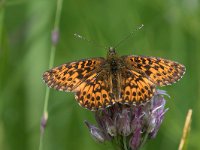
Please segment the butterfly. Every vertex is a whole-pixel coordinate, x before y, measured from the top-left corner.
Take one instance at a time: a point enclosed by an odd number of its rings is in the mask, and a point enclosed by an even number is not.
[[[107,58],[99,57],[87,59],[83,59],[78,61],[66,63],[54,68],[47,71],[43,74],[43,79],[46,84],[50,87],[60,91],[71,92],[75,92],[75,98],[79,104],[79,105],[92,111],[95,111],[103,109],[118,103],[130,105],[139,105],[144,104],[149,101],[154,95],[156,91],[156,86],[163,86],[170,85],[176,82],[181,79],[184,74],[186,69],[185,66],[177,62],[161,58],[153,57],[131,55],[125,56],[118,56],[114,48],[110,47],[107,54]]]

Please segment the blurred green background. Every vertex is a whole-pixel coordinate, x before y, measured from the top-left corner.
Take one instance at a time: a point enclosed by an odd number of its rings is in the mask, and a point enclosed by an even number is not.
[[[78,33],[88,38],[94,40],[101,45],[111,46],[117,43],[127,34],[136,29],[139,25],[144,24],[144,28],[136,33],[137,34],[119,46],[117,50],[120,55],[134,54],[139,55],[146,55],[162,57],[177,61],[185,64],[187,70],[185,75],[181,81],[176,84],[162,88],[166,90],[172,98],[167,100],[167,107],[170,108],[161,127],[156,139],[150,141],[145,145],[144,150],[159,149],[166,150],[170,149],[174,150],[178,148],[186,115],[189,108],[193,108],[193,116],[191,130],[188,143],[188,150],[195,150],[200,149],[199,139],[200,135],[200,55],[200,1],[196,0],[170,0],[166,1],[156,0],[100,0],[63,0],[60,24],[60,40],[57,47],[55,58],[54,66],[56,66],[69,61],[100,56],[106,56],[106,50],[90,44],[74,37],[73,34]],[[42,73],[47,70],[50,56],[51,40],[51,33],[55,20],[56,0],[1,0],[0,3],[0,150],[37,150],[39,146],[40,128],[40,123],[43,110],[46,86],[42,80]],[[93,141],[89,134],[88,130],[83,122],[86,119],[94,123],[93,114],[89,111],[82,108],[75,102],[73,93],[67,93],[50,90],[49,109],[49,118],[44,137],[43,150],[82,150],[105,149],[105,147]]]

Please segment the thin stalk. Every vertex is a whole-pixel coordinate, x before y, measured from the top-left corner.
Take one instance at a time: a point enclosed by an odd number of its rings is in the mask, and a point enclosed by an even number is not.
[[[128,150],[127,147],[126,136],[123,136],[123,140],[124,150]]]
[[[149,133],[150,132],[146,132],[141,144],[139,149],[143,147],[147,140]]]
[[[192,118],[192,109],[189,109],[186,117],[185,124],[183,129],[183,133],[179,146],[178,150],[183,150],[188,149],[186,148],[188,139],[188,135],[190,131],[190,129]]]
[[[52,68],[54,63],[55,53],[56,49],[56,45],[58,41],[59,27],[60,19],[61,15],[62,7],[63,0],[57,0],[57,5],[55,19],[54,26],[52,32],[52,36],[55,36],[55,33],[57,38],[52,37],[52,42],[50,54],[49,64],[49,68]],[[41,125],[41,130],[40,137],[39,150],[42,150],[43,148],[43,140],[45,127],[48,119],[48,109],[49,95],[50,91],[49,88],[46,88],[45,98],[44,101],[44,105],[42,118]]]

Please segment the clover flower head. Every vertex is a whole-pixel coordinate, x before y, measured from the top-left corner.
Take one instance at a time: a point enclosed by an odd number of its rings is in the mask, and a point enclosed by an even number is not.
[[[147,139],[151,139],[155,138],[157,134],[161,124],[164,118],[164,115],[168,109],[165,109],[165,101],[164,96],[169,96],[165,91],[161,90],[157,90],[150,102],[143,105],[138,105],[134,106],[124,105],[117,103],[112,106],[107,108],[103,110],[97,111],[95,113],[95,118],[97,122],[97,126],[92,125],[87,122],[85,122],[93,138],[100,142],[110,141],[119,147],[119,149],[133,150],[137,150],[145,143]]]

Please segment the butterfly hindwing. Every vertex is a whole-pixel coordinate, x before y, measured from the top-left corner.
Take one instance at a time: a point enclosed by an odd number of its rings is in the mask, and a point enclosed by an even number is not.
[[[176,82],[182,77],[185,72],[185,66],[183,66],[183,65],[173,61],[161,58],[152,57],[138,56],[131,55],[129,56],[122,56],[123,59],[126,64],[131,64],[131,67],[137,69],[138,69],[144,73],[152,82],[158,86],[162,86],[169,85]]]
[[[115,102],[114,96],[112,93],[112,92],[109,79],[109,72],[105,71],[106,70],[101,70],[101,71],[94,74],[88,78],[77,87],[76,92],[77,90],[75,98],[81,106],[91,110],[93,111],[105,108],[114,104]]]
[[[121,73],[121,103],[131,104],[140,104],[144,103],[148,101],[153,97],[155,90],[155,85],[146,77],[144,75],[133,70],[125,69],[123,69]]]

